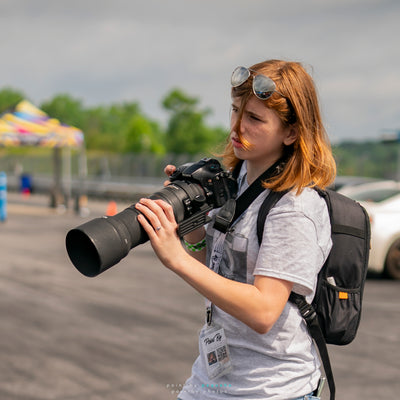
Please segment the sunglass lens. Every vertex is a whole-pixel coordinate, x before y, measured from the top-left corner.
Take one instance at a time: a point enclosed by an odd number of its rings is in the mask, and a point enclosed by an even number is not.
[[[250,71],[247,68],[243,67],[237,67],[233,72],[231,78],[231,86],[233,87],[237,87],[241,85],[248,79],[250,75]]]
[[[275,83],[269,78],[263,75],[257,75],[254,77],[253,84],[253,89],[254,93],[259,99],[264,100],[268,99],[274,92],[276,88]]]

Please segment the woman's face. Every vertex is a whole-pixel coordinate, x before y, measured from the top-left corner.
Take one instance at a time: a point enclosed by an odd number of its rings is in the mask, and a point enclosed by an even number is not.
[[[242,102],[240,98],[233,98],[231,117],[231,132],[230,136],[234,151],[235,156],[242,160],[247,160],[250,164],[260,168],[263,167],[267,168],[278,160],[283,154],[284,147],[293,143],[296,139],[297,133],[293,126],[284,127],[275,111],[266,107],[264,103],[254,96],[251,96],[246,105],[239,125],[238,123],[240,103]],[[245,148],[238,135],[237,129],[240,129],[240,134],[243,139],[250,143],[250,147]]]

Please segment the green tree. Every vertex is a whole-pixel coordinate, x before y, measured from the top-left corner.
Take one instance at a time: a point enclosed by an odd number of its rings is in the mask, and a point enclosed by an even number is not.
[[[172,89],[165,97],[162,102],[163,107],[170,113],[165,140],[167,152],[178,154],[186,153],[191,154],[208,153],[216,148],[214,147],[221,142],[222,138],[227,133],[220,128],[209,128],[205,121],[210,113],[210,109],[199,109],[199,99],[186,95],[181,89]]]
[[[140,114],[137,114],[132,117],[127,125],[125,135],[125,142],[124,151],[135,153],[151,153],[160,155],[165,154],[165,147],[163,143],[162,136],[159,125]]]
[[[140,112],[140,107],[136,102],[111,104],[111,106],[98,106],[90,108],[84,108],[81,100],[73,98],[67,94],[58,94],[50,100],[42,104],[41,107],[50,117],[58,118],[60,122],[75,126],[81,129],[84,133],[87,148],[115,152],[121,152],[125,151],[125,139],[124,134],[129,123],[132,117]]]
[[[67,94],[58,94],[50,100],[42,103],[40,107],[43,111],[47,113],[49,117],[58,119],[62,123],[78,127],[80,130],[83,127],[85,119],[85,111],[82,104],[81,100],[74,98]]]
[[[351,175],[371,177],[386,179],[397,179],[398,165],[400,161],[400,143],[383,143],[379,141],[353,142],[347,141],[333,146],[333,152],[337,163],[338,171],[338,175],[350,176]]]
[[[124,129],[130,121],[132,117],[141,113],[140,107],[137,102],[126,102],[122,103],[117,103],[103,109],[102,133],[113,134]]]
[[[19,102],[25,98],[26,98],[25,94],[21,91],[8,87],[4,87],[0,92],[0,113],[2,113],[12,108]]]
[[[109,151],[120,152],[125,152],[126,140],[125,134],[130,121],[133,117],[141,112],[139,104],[135,102],[127,102],[123,103],[117,103],[107,107],[97,107],[89,111],[90,118],[87,122],[86,128],[88,132],[88,147]]]
[[[107,108],[100,106],[86,110],[85,122],[82,128],[84,133],[85,137],[86,146],[88,150],[99,150],[114,151],[117,144],[112,135],[107,135],[104,125],[106,124],[104,122],[107,118],[108,113]]]

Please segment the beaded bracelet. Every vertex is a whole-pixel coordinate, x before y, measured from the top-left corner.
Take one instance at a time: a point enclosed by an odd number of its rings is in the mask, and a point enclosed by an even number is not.
[[[206,240],[204,237],[204,239],[197,243],[193,244],[190,243],[185,240],[183,240],[184,243],[186,247],[189,251],[196,252],[203,250],[206,246]]]

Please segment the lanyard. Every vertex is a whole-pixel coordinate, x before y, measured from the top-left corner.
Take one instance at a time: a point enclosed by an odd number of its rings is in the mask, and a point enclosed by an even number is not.
[[[265,190],[261,183],[278,174],[282,171],[284,164],[284,160],[280,159],[270,167],[262,174],[249,186],[243,192],[245,177],[241,177],[239,192],[243,191],[236,200],[232,199],[228,200],[215,217],[214,228],[221,232],[216,239],[210,257],[210,267],[214,272],[218,273],[220,263],[222,259],[225,238],[227,233],[236,221],[247,209],[254,200]],[[213,303],[206,298],[206,322],[209,327],[212,323]],[[233,172],[233,176],[238,180],[239,174],[243,161],[240,161]]]

